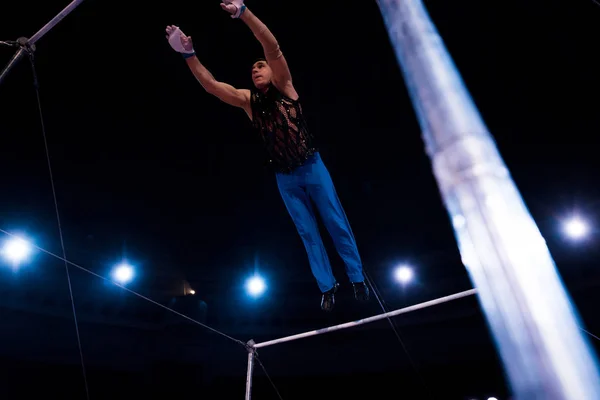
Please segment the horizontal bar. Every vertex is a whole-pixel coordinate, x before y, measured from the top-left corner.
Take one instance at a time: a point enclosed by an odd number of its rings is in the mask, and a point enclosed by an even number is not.
[[[29,39],[29,44],[34,44],[44,35],[57,24],[72,11],[81,3],[85,0],[74,0],[68,5],[58,14]]]
[[[281,338],[252,345],[255,348],[261,348],[295,340],[327,333],[365,324],[414,311],[436,305],[477,294],[477,289],[472,289],[451,295],[422,303],[385,313],[367,318],[338,325],[320,329]]]

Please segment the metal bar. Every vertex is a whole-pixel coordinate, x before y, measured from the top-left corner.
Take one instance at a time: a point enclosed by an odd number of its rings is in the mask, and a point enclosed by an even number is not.
[[[19,48],[21,49],[17,50],[0,74],[0,84],[1,84],[8,74],[14,65],[21,59],[25,52],[23,48]]]
[[[251,400],[252,382],[253,377],[254,361],[255,352],[253,350],[249,350],[248,353],[247,380],[246,378],[246,389],[245,400]]]
[[[51,29],[78,6],[78,5],[85,0],[74,0],[68,5],[51,20],[29,39],[29,44],[34,44],[40,39]]]
[[[579,329],[579,316],[559,276],[547,246],[525,204],[493,140],[421,0],[377,0],[422,130],[422,134],[440,191],[453,225],[462,259],[479,294],[480,303],[494,338],[515,398],[522,399],[548,399],[559,400],[600,399],[600,379],[597,360],[587,339]]]
[[[85,0],[74,0],[67,6],[57,15],[45,25],[27,41],[28,45],[32,46],[44,35],[59,22],[78,6],[78,5]],[[14,55],[5,67],[0,74],[0,85],[5,78],[11,70],[22,57],[26,51],[21,47]]]
[[[363,319],[307,332],[281,338],[265,342],[254,344],[253,348],[260,348],[291,341],[319,335],[366,324],[388,318],[407,313],[432,306],[444,303],[476,294],[478,290],[472,289],[448,296],[400,309]]]

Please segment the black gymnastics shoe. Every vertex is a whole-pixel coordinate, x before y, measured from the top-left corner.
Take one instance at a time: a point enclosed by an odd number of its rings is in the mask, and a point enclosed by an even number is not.
[[[356,282],[358,283],[353,283],[354,292],[354,296],[356,300],[363,301],[368,301],[370,297],[370,293],[368,288],[365,282]]]
[[[329,312],[333,310],[335,303],[335,293],[337,292],[339,285],[340,284],[336,282],[333,288],[328,291],[323,293],[322,295],[321,308],[323,311]]]

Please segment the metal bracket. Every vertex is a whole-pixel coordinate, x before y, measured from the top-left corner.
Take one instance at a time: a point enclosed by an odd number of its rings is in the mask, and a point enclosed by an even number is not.
[[[254,340],[252,339],[245,344],[245,346],[246,350],[250,353],[258,354],[257,353],[257,349],[253,346],[256,344]]]

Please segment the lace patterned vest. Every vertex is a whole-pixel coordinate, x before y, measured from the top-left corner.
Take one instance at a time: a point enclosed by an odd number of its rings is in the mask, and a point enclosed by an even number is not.
[[[271,84],[266,93],[253,89],[251,96],[251,104],[253,125],[259,132],[264,142],[269,159],[269,164],[275,172],[284,173],[289,173],[301,165],[312,155],[318,151],[314,142],[314,138],[308,131],[306,121],[302,112],[302,107],[298,100],[293,100],[284,95]]]

